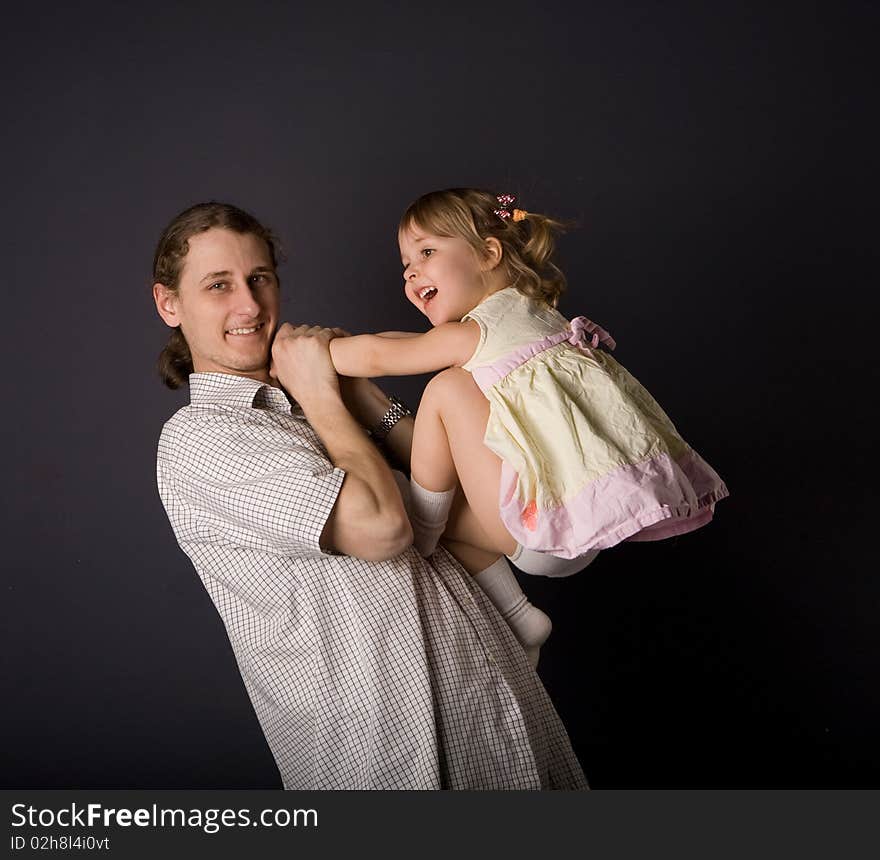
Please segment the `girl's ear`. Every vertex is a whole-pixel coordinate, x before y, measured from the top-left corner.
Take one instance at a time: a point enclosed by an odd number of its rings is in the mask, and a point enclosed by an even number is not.
[[[491,270],[495,268],[500,264],[503,254],[503,249],[499,240],[494,237],[489,237],[485,240],[485,244],[484,266],[486,270]]]
[[[168,287],[160,283],[153,284],[153,295],[157,310],[160,316],[169,327],[175,328],[179,326],[180,322],[177,311],[177,296],[174,291],[168,289]]]

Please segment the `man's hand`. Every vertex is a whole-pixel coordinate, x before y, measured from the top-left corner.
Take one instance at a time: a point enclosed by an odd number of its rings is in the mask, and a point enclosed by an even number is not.
[[[343,329],[301,325],[296,327],[285,322],[277,331],[272,347],[272,363],[269,375],[279,380],[287,392],[307,411],[309,406],[330,396],[340,397],[339,381],[329,352],[329,342],[335,337],[345,336]]]

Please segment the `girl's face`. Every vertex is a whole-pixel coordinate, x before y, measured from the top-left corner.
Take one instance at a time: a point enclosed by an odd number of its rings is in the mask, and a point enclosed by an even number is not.
[[[435,236],[414,225],[399,233],[399,240],[406,296],[429,320],[434,327],[450,321],[458,321],[475,307],[494,290],[487,275],[493,264],[481,261],[471,246],[462,238]]]

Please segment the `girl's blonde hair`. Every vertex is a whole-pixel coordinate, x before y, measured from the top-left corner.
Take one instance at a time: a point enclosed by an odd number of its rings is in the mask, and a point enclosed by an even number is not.
[[[463,238],[482,259],[486,256],[485,239],[495,237],[502,246],[503,253],[500,265],[504,268],[512,286],[525,295],[555,308],[566,285],[565,275],[551,260],[555,247],[555,234],[564,230],[565,224],[544,215],[503,207],[497,195],[489,191],[467,188],[456,188],[430,192],[420,197],[407,208],[400,220],[399,232],[416,227],[438,236]],[[510,217],[501,217],[496,210],[510,212]]]

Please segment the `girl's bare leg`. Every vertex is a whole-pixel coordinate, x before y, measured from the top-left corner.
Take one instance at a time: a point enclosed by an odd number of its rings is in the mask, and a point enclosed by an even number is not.
[[[530,574],[552,577],[570,576],[588,566],[598,554],[598,550],[591,550],[576,558],[566,559],[520,547],[504,526],[499,513],[499,490],[501,475],[501,460],[482,443],[489,414],[489,404],[469,373],[454,367],[436,376],[426,389],[416,422],[416,433],[413,440],[413,475],[420,484],[419,475],[433,486],[453,487],[457,476],[466,498],[454,500],[444,534],[446,538],[512,557],[520,570]]]
[[[474,576],[491,566],[500,557],[496,554],[480,549],[470,544],[453,541],[444,538],[441,543],[468,573],[469,575]]]
[[[446,547],[467,570],[507,622],[527,653],[533,666],[537,664],[540,647],[549,635],[552,626],[548,617],[528,601],[503,555],[513,553],[517,543],[503,526],[498,510],[498,493],[501,469],[501,460],[482,443],[489,411],[488,402],[467,372],[454,367],[436,376],[426,388],[416,419],[413,440],[411,466],[414,499],[418,494],[432,503],[432,494],[447,494],[449,518],[443,534]]]
[[[434,377],[426,388],[416,417],[412,448],[411,473],[417,484],[431,492],[448,492],[460,481],[470,514],[459,501],[453,511],[446,533],[446,538],[471,544],[496,553],[509,555],[516,549],[516,542],[504,526],[499,514],[498,499],[502,461],[482,443],[489,415],[489,404],[469,373],[459,368],[450,368]]]

